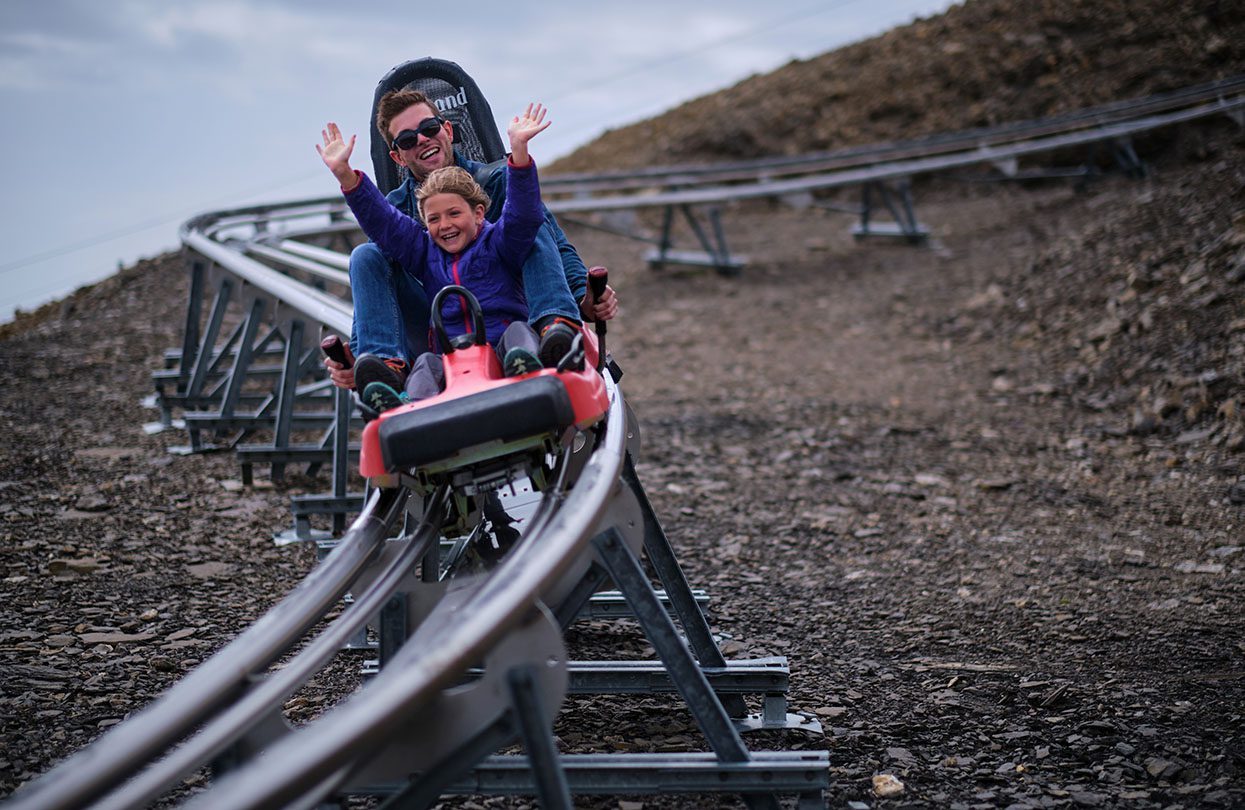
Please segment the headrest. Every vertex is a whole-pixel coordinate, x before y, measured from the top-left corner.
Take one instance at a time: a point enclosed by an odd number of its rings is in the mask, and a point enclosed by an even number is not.
[[[442,118],[453,123],[455,148],[467,158],[487,163],[501,159],[505,154],[505,148],[496,127],[490,107],[473,79],[455,63],[435,58],[424,58],[406,62],[390,70],[379,82],[374,97],[369,128],[372,134],[371,149],[376,185],[386,194],[402,183],[408,173],[389,158],[390,147],[374,125],[377,106],[381,97],[388,91],[396,89],[413,89],[421,92],[432,100]]]

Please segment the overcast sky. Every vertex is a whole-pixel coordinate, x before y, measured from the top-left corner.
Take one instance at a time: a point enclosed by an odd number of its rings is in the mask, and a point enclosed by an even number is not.
[[[177,225],[200,211],[331,195],[337,188],[313,149],[325,120],[337,120],[347,133],[360,133],[359,168],[367,168],[367,129],[373,92],[379,78],[398,63],[431,55],[457,62],[476,80],[499,118],[511,116],[530,98],[547,103],[554,125],[533,144],[533,154],[547,164],[609,128],[639,120],[746,78],[943,10],[952,0],[837,0],[756,3],[743,0],[641,0],[597,4],[568,0],[513,5],[483,0],[469,23],[453,4],[393,1],[348,3],[318,0],[3,0],[0,4],[0,146],[12,181],[0,209],[0,320],[116,271],[117,265],[177,247]]]

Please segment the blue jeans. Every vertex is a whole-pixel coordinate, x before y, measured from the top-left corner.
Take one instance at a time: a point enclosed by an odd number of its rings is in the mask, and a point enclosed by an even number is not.
[[[390,262],[375,243],[368,242],[356,247],[350,255],[349,268],[354,310],[350,345],[354,355],[373,354],[386,358],[403,359],[409,362],[429,349],[430,307],[428,297],[421,283],[410,274]]]
[[[370,354],[413,362],[415,358],[429,350],[430,296],[415,277],[389,261],[374,243],[368,242],[356,247],[350,255],[349,268],[354,310],[350,345],[355,356]],[[559,315],[579,322],[581,316],[563,267],[563,258],[555,241],[553,227],[546,222],[523,267],[524,290],[529,310],[529,323],[550,315]]]
[[[582,262],[550,215],[546,215],[546,223],[541,228],[522,269],[525,296],[529,311],[529,322],[534,323],[547,316],[558,315],[578,322],[581,318],[577,301],[573,295],[567,274],[578,270],[581,289],[585,272]]]

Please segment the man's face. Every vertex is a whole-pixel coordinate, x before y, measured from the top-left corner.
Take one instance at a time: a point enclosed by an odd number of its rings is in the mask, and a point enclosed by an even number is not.
[[[392,140],[403,130],[417,130],[422,121],[438,116],[436,110],[425,104],[415,104],[405,110],[391,120],[388,127],[391,147],[390,156],[398,165],[407,167],[417,181],[421,181],[436,169],[453,165],[452,126],[447,120],[436,135],[429,137],[421,134],[415,145],[407,149],[393,150]]]
[[[429,234],[437,245],[447,252],[453,254],[461,253],[476,237],[483,223],[485,210],[483,205],[471,206],[462,196],[452,193],[439,193],[431,196],[422,201],[422,213]]]

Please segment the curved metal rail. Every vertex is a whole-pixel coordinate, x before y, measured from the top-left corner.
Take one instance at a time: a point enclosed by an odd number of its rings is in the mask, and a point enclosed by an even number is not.
[[[602,191],[617,192],[635,189],[682,188],[713,183],[772,180],[780,177],[825,172],[988,147],[996,148],[1020,141],[1107,126],[1146,117],[1228,100],[1245,93],[1245,74],[1226,79],[1136,99],[1114,102],[1048,117],[934,135],[905,141],[876,143],[825,152],[788,156],[776,156],[743,161],[656,166],[621,172],[559,174],[542,180],[542,190],[551,194],[582,195]]]
[[[403,509],[406,494],[402,491],[377,491],[336,549],[298,587],[248,629],[140,713],[120,725],[15,795],[11,807],[15,810],[51,810],[84,807],[106,795],[145,764],[157,758],[211,716],[225,708],[314,625],[333,608],[377,553]]]
[[[117,810],[146,806],[181,779],[218,756],[278,710],[293,693],[324,667],[373,616],[377,615],[402,581],[439,539],[438,527],[444,491],[434,494],[415,534],[401,544],[401,549],[385,566],[379,577],[339,618],[280,669],[270,675],[212,720],[210,724],[176,750],[94,805],[97,810]]]
[[[183,777],[214,758],[272,718],[287,698],[321,668],[383,605],[439,538],[446,492],[441,489],[427,500],[423,519],[352,606],[282,668],[255,684],[255,679],[321,618],[375,557],[404,507],[406,489],[376,490],[363,513],[324,564],[276,608],[139,715],[61,765],[16,797],[13,808],[130,808],[146,806]],[[626,412],[620,392],[610,383],[611,405],[600,444],[579,473],[574,489],[567,493],[565,471],[528,521],[528,537],[491,574],[435,608],[413,638],[360,694],[307,729],[287,736],[263,756],[215,787],[196,804],[212,807],[284,806],[293,801],[321,797],[339,785],[340,779],[325,781],[322,775],[364,762],[391,740],[395,730],[487,654],[544,599],[564,599],[588,568],[587,540],[604,519],[618,487],[626,446]],[[202,730],[162,759],[156,759],[206,720]]]
[[[181,242],[192,253],[225,270],[258,293],[281,303],[284,308],[300,314],[318,325],[346,335],[350,334],[352,307],[342,296],[331,294],[290,276],[288,270],[302,271],[320,279],[348,287],[349,280],[344,267],[335,267],[316,260],[317,256],[301,256],[293,252],[276,252],[265,243],[287,233],[322,237],[335,234],[355,234],[359,229],[339,196],[277,205],[262,205],[203,214],[188,220],[180,229]],[[268,259],[277,269],[249,257],[247,253]]]
[[[400,732],[443,691],[453,684],[534,609],[536,603],[565,591],[586,572],[588,541],[605,518],[622,473],[626,444],[626,414],[620,391],[611,384],[611,404],[601,445],[592,455],[574,488],[538,535],[522,542],[491,575],[478,583],[463,600],[437,609],[383,670],[359,694],[318,721],[278,742],[245,768],[228,776],[192,803],[191,807],[269,808],[308,798],[306,785],[325,793],[335,786],[322,780],[330,773],[338,784]]]
[[[264,678],[262,674],[334,605],[377,555],[403,508],[407,490],[375,490],[366,508],[325,563],[277,607],[146,710],[62,764],[15,797],[14,808],[144,807],[183,777],[254,733],[266,744],[282,732],[260,727],[278,715],[282,703],[333,656],[380,608],[440,535],[442,492],[430,499],[420,527],[349,609],[281,669]],[[544,600],[561,600],[571,593],[591,563],[586,542],[604,519],[618,493],[627,441],[626,412],[619,389],[607,378],[612,403],[596,450],[578,472],[574,490],[565,492],[566,470],[527,523],[528,538],[491,575],[434,609],[412,639],[361,694],[313,725],[330,730],[294,733],[272,746],[272,752],[220,783],[200,802],[209,806],[266,806],[324,795],[391,738],[391,733],[479,661]],[[330,328],[344,329],[342,302],[236,252],[244,242],[233,237],[224,245],[210,237],[243,227],[262,231],[262,216],[250,211],[202,219],[185,233],[186,244],[267,295]],[[200,725],[202,729],[165,757],[157,759]],[[338,771],[340,777],[326,781],[323,774]]]
[[[713,203],[787,195],[957,169],[978,164],[996,162],[1123,138],[1156,129],[1219,114],[1245,111],[1245,95],[1173,112],[1162,113],[1085,130],[1062,132],[999,145],[974,144],[941,154],[898,160],[869,160],[856,167],[779,180],[768,180],[758,177],[753,182],[736,185],[711,185],[646,193],[573,198],[547,201],[547,207],[556,213],[600,211]]]

